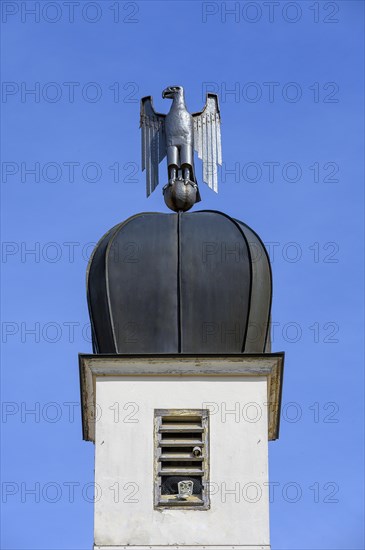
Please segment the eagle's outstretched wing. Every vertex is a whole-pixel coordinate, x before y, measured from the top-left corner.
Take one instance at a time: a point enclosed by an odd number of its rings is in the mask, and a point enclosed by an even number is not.
[[[217,175],[218,169],[218,164],[222,165],[222,160],[220,122],[220,114],[218,96],[212,93],[208,93],[205,106],[203,111],[193,114],[194,126],[194,147],[203,163],[203,181],[212,189],[218,193],[218,179]]]
[[[166,155],[165,117],[166,115],[155,112],[153,106],[152,97],[148,96],[141,99],[140,120],[140,125],[142,133],[142,171],[146,169],[146,183],[147,197],[151,194],[159,183],[159,164]]]

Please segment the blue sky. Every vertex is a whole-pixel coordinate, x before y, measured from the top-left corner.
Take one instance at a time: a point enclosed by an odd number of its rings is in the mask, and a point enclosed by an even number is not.
[[[276,484],[271,506],[272,550],[356,550],[364,547],[362,525],[363,509],[363,219],[363,3],[359,1],[269,3],[261,2],[112,2],[108,0],[69,5],[62,2],[2,2],[3,114],[2,181],[2,401],[2,548],[8,550],[87,550],[93,546],[93,445],[82,441],[79,399],[78,352],[91,352],[85,291],[85,269],[93,245],[110,227],[140,211],[167,211],[159,188],[147,201],[140,166],[139,97],[152,94],[157,109],[166,112],[169,104],[160,97],[167,84],[184,85],[189,110],[200,111],[206,89],[220,93],[224,163],[218,196],[201,184],[204,209],[222,210],[248,224],[259,233],[271,252],[274,281],[273,320],[275,324],[273,351],[286,351],[285,376],[280,440],[270,443],[270,480]]]

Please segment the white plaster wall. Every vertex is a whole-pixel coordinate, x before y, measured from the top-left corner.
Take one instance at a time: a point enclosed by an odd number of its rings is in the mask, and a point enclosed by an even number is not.
[[[97,500],[95,504],[95,545],[111,545],[269,545],[269,523],[268,478],[267,393],[267,383],[264,377],[246,378],[197,378],[154,377],[96,378],[96,400],[99,419],[96,423],[95,454],[95,476]],[[203,408],[204,402],[212,402],[210,418],[210,479],[212,483],[211,510],[153,510],[153,432],[154,408]],[[225,410],[236,410],[239,417],[234,414],[225,414]],[[251,401],[258,405],[246,407]],[[251,420],[257,418],[255,422],[247,421],[247,414]]]

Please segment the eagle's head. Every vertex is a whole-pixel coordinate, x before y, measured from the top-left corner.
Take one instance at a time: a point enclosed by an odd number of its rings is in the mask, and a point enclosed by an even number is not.
[[[183,93],[183,87],[181,86],[168,86],[162,93],[162,98],[166,99],[164,98],[174,99],[176,95],[179,95]]]

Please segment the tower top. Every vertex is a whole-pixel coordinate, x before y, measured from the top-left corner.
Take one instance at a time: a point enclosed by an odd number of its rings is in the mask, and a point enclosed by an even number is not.
[[[93,331],[94,350],[98,353],[260,353],[270,351],[269,329],[272,287],[270,263],[265,247],[256,233],[245,224],[221,212],[202,211],[176,214],[148,213],[138,214],[112,228],[98,243],[89,263],[87,281],[89,308]]]

